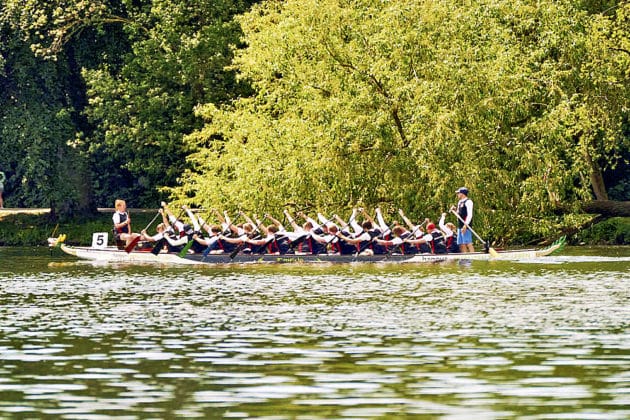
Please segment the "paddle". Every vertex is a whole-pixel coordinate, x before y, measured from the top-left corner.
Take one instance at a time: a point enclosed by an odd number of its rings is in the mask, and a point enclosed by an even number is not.
[[[225,235],[226,235],[230,234],[231,230],[230,228],[231,226],[235,226],[234,223],[237,219],[238,220],[241,215],[241,211],[239,209],[239,211],[232,221],[230,221],[227,225],[225,229],[222,233]]]
[[[245,244],[245,241],[243,241],[237,246],[235,248],[230,254],[229,256],[232,261],[236,256],[243,248]]]
[[[135,247],[138,243],[140,241],[141,235],[137,235],[125,248],[125,253],[130,253]],[[149,223],[145,228],[144,230],[146,230],[150,227],[160,214],[159,210],[158,212]]]
[[[355,260],[357,259],[359,255],[363,252],[372,244],[378,239],[380,238],[384,238],[384,233],[390,228],[387,228],[378,235],[373,237],[370,235],[371,239],[364,244],[359,247],[358,248],[354,256]],[[362,212],[369,222],[374,226],[376,226],[376,224],[372,218],[365,212],[363,208],[359,208],[359,211]]]
[[[408,237],[410,238],[414,238],[416,233],[427,221],[426,218],[421,224],[417,225]],[[405,241],[404,239],[401,243],[391,248],[386,255],[387,260],[391,255],[392,255],[394,251],[400,247]]]
[[[295,237],[295,239],[291,240],[289,244],[289,248],[293,251],[302,243],[310,237],[312,237],[311,232],[302,230],[304,231],[295,231],[300,235]],[[298,226],[294,219],[289,217],[288,221],[296,230]],[[324,225],[332,221],[325,219]],[[327,245],[335,238],[331,238],[331,240],[327,241],[325,245]],[[284,213],[285,221],[287,217],[287,213]],[[301,210],[298,214],[305,215]],[[316,223],[310,222],[314,227]],[[313,252],[313,249],[310,249],[311,253]]]
[[[378,236],[373,237],[370,235],[370,240],[365,242],[365,244],[358,246],[357,250],[354,255],[354,259],[356,262],[356,260],[361,253],[367,249],[367,247],[371,245]],[[366,231],[362,231],[361,236],[364,232]],[[353,218],[351,215],[351,222]]]
[[[308,237],[308,232],[299,232],[299,236],[297,236],[292,241],[289,237],[290,242],[288,247],[293,251],[295,251],[295,248]],[[291,225],[294,230],[294,232],[298,233],[297,229],[297,224],[288,212],[289,211],[285,209],[283,212],[283,217],[286,225],[286,221],[290,225]],[[291,204],[294,205],[296,204]]]
[[[183,257],[187,255],[194,242],[194,239],[190,239],[178,254],[178,256],[183,258]]]
[[[54,237],[54,236],[58,229],[59,225],[59,223],[57,223],[55,227],[50,236],[51,238]]]
[[[190,239],[184,247],[179,253],[178,256],[182,258],[185,257],[192,246],[194,242],[194,239]],[[210,217],[210,213],[208,212],[205,219],[207,219]]]
[[[499,256],[498,252],[491,247],[490,247],[488,242],[483,240],[469,225],[465,223],[465,222],[457,212],[455,212],[451,207],[450,212],[452,213],[471,231],[484,245],[485,250],[490,253],[493,257],[499,257]]]
[[[234,223],[241,215],[240,210],[236,217],[235,215],[234,220],[229,222],[226,227],[221,233],[223,235],[227,235],[231,232],[230,228]],[[201,261],[204,261],[208,255],[209,255],[212,250],[211,245],[207,245],[209,246],[202,252],[203,257]],[[220,223],[225,223],[225,220],[219,220],[222,222]],[[216,213],[220,216],[220,213]],[[221,219],[220,217],[218,218]]]
[[[167,233],[168,232],[164,231],[163,236],[160,240],[157,241],[153,248],[152,247],[151,253],[157,256],[162,250],[166,241],[166,238],[164,237]],[[184,210],[182,209],[181,208],[180,212],[176,218],[176,220],[178,220],[183,216]],[[166,205],[166,203],[162,202],[161,206],[163,209]]]
[[[243,242],[236,247],[230,254],[229,256],[232,261],[236,256],[244,247],[246,243],[244,240]],[[256,224],[256,230],[259,230],[263,220],[267,217],[263,215],[263,219],[260,220],[258,224]]]
[[[59,226],[59,223],[57,223],[54,229],[48,239],[48,240],[50,247],[51,256],[52,256],[53,248],[57,248],[57,242],[53,240],[55,233],[56,233]]]

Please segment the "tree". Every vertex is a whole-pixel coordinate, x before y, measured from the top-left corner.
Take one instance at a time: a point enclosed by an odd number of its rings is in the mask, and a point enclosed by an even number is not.
[[[182,136],[202,126],[192,110],[199,103],[218,103],[248,92],[248,86],[236,82],[232,73],[223,69],[232,57],[228,44],[239,42],[240,30],[230,17],[249,7],[249,1],[224,1],[192,0],[184,2],[170,0],[144,1],[118,0],[72,0],[68,1],[8,0],[3,9],[3,19],[21,39],[25,48],[33,51],[38,66],[56,66],[67,70],[59,87],[51,85],[46,87],[60,96],[70,99],[65,115],[70,117],[70,132],[61,137],[42,141],[42,152],[54,151],[54,142],[75,153],[90,172],[78,178],[82,184],[68,189],[76,193],[85,185],[91,194],[89,200],[98,205],[109,205],[117,197],[127,197],[132,206],[152,206],[161,198],[160,187],[174,185],[186,164],[187,145],[182,142]]]
[[[89,179],[88,171],[77,151],[68,145],[74,138],[77,124],[76,97],[67,93],[73,89],[74,69],[66,62],[44,61],[35,56],[29,47],[31,36],[18,25],[21,15],[14,3],[10,2],[4,6],[0,15],[0,54],[3,63],[0,79],[0,165],[9,177],[7,185],[7,204],[15,206],[51,207],[53,218],[59,213],[67,215],[78,209],[84,210],[90,207],[89,183],[86,189],[85,178]],[[27,7],[20,12],[28,13]]]
[[[191,169],[185,174],[183,186],[175,191],[183,198],[192,195],[194,201],[261,210],[296,201],[337,212],[359,203],[370,206],[405,207],[417,216],[435,216],[453,203],[455,187],[465,184],[477,195],[478,221],[491,235],[511,239],[526,233],[546,234],[556,227],[558,207],[574,208],[600,191],[601,174],[629,154],[628,136],[622,132],[628,109],[628,57],[616,44],[628,40],[627,6],[620,2],[614,13],[582,8],[568,1],[469,2],[465,5],[437,0],[415,3],[392,1],[385,4],[368,0],[359,2],[309,1],[265,2],[240,18],[247,48],[239,50],[233,67],[254,87],[256,94],[223,107],[208,104],[198,110],[208,123],[187,139],[191,145],[201,149],[190,156]]]
[[[248,93],[248,87],[236,82],[232,73],[223,69],[231,60],[230,44],[238,42],[240,31],[238,25],[231,21],[232,15],[250,6],[248,2],[198,0],[185,2],[167,0],[153,3],[150,12],[140,9],[133,12],[135,22],[142,22],[142,30],[132,44],[133,53],[127,55],[120,70],[105,66],[84,72],[89,89],[90,104],[86,111],[92,123],[98,128],[87,140],[93,165],[101,175],[99,183],[100,201],[104,201],[116,191],[135,198],[146,206],[159,202],[160,194],[155,187],[174,186],[186,166],[186,156],[191,150],[182,140],[183,136],[201,127],[201,120],[196,117],[193,110],[200,103],[222,103],[235,96]],[[120,167],[119,171],[111,171],[111,167]]]

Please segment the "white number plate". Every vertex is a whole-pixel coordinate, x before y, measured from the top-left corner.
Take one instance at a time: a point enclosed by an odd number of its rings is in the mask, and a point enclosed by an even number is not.
[[[106,232],[100,232],[98,233],[93,233],[92,242],[92,248],[104,248],[107,246],[108,242],[108,233]]]

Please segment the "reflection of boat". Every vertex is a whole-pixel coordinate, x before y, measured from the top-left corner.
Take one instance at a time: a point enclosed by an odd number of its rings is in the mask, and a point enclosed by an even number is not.
[[[282,255],[262,254],[237,254],[233,258],[228,254],[210,254],[206,256],[199,254],[191,254],[181,257],[176,253],[167,253],[163,252],[156,255],[147,251],[133,251],[129,253],[114,247],[106,247],[100,248],[72,246],[61,244],[60,248],[66,253],[84,259],[109,262],[153,263],[170,265],[185,264],[190,265],[219,264],[262,263],[352,263],[356,262],[389,263],[414,263],[437,262],[453,260],[510,260],[517,261],[537,258],[549,255],[564,248],[565,240],[562,238],[546,248],[538,249],[529,249],[506,251],[498,251],[494,254],[480,252],[463,254],[459,253],[445,254],[414,254],[402,255],[398,254],[384,255],[338,255],[326,254],[314,255],[310,254],[306,255],[288,254]]]

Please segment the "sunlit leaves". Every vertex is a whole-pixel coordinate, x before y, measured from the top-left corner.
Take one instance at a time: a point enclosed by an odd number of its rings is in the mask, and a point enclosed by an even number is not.
[[[193,154],[196,170],[185,177],[186,187],[203,191],[194,199],[259,209],[269,205],[298,200],[337,212],[355,204],[401,206],[419,214],[435,217],[453,202],[453,190],[464,183],[470,187],[478,205],[480,223],[493,224],[496,235],[516,236],[519,230],[537,230],[527,225],[590,196],[592,182],[598,171],[629,150],[618,141],[622,136],[621,124],[628,111],[627,59],[612,44],[627,45],[627,31],[621,23],[626,9],[620,8],[615,21],[610,14],[591,14],[568,1],[489,1],[460,3],[436,0],[417,2],[344,1],[305,1],[265,2],[240,18],[248,48],[239,52],[232,67],[256,88],[256,96],[238,101],[232,107],[204,112],[208,126],[190,139],[211,144],[213,137],[221,145],[207,161]]]

